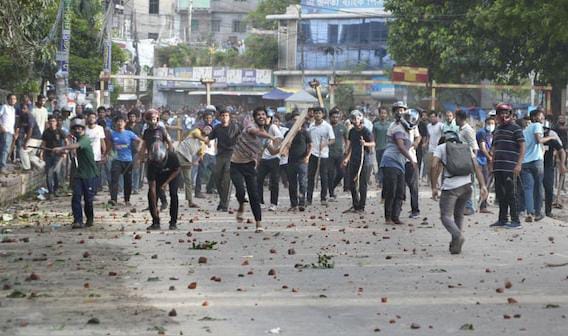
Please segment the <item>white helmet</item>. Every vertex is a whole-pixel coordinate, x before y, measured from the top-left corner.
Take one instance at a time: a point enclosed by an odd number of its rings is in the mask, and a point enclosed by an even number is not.
[[[350,114],[350,119],[353,120],[357,120],[361,122],[362,122],[363,118],[363,114],[358,110],[352,110]]]

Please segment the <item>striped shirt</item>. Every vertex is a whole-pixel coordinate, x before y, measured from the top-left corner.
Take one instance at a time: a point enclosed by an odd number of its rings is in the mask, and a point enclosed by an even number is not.
[[[521,143],[525,142],[525,140],[522,128],[515,123],[510,123],[498,126],[495,131],[493,139],[493,146],[495,154],[494,157],[494,171],[513,172],[519,158],[520,144]]]

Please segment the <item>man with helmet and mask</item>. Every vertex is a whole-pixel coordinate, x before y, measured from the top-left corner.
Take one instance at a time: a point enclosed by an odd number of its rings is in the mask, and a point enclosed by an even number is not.
[[[62,147],[57,147],[53,149],[54,153],[59,154],[65,151],[76,150],[76,161],[77,166],[75,171],[73,184],[72,207],[73,215],[74,219],[72,228],[80,228],[89,227],[93,225],[94,218],[93,201],[96,189],[97,167],[95,161],[93,150],[89,137],[85,135],[86,124],[84,119],[74,118],[71,122],[70,126],[72,135],[76,140],[76,142]],[[81,207],[81,198],[84,198],[84,209],[87,223],[83,224],[83,211]]]
[[[143,134],[140,155],[142,160],[147,153],[147,178],[149,186],[148,196],[149,208],[153,221],[148,230],[159,230],[160,226],[159,211],[157,207],[157,203],[158,193],[164,193],[164,189],[169,185],[170,189],[170,229],[177,229],[178,196],[177,195],[178,181],[177,177],[180,171],[180,164],[176,154],[168,151],[173,149],[171,140],[167,132],[164,127],[158,125],[159,119],[159,115],[158,111],[154,109],[150,109],[145,113],[145,117],[148,127]]]
[[[343,166],[348,168],[349,185],[351,189],[352,199],[352,207],[345,212],[364,212],[366,203],[368,176],[368,171],[369,167],[367,164],[370,151],[375,145],[371,132],[368,128],[364,127],[363,120],[363,114],[357,110],[353,110],[350,115],[350,119],[353,126],[349,131],[348,136],[348,144],[343,161]]]
[[[525,140],[522,128],[514,122],[512,117],[513,113],[511,104],[499,103],[496,107],[496,115],[498,125],[494,133],[491,154],[493,160],[489,162],[489,169],[494,176],[496,196],[499,204],[499,214],[497,222],[489,226],[492,227],[521,228],[518,210],[518,181],[522,168],[522,164],[525,154]],[[509,222],[509,213],[511,221]]]
[[[383,173],[383,189],[385,224],[403,224],[400,220],[400,214],[403,201],[405,198],[405,168],[407,160],[410,161],[414,171],[418,171],[417,166],[409,152],[412,145],[409,135],[412,126],[403,116],[408,113],[406,104],[402,102],[397,102],[392,105],[392,110],[395,120],[388,129],[387,134],[387,145],[383,154],[380,167]]]
[[[236,195],[239,205],[236,215],[237,221],[244,220],[243,216],[245,199],[245,184],[249,199],[250,206],[255,218],[257,232],[263,231],[261,220],[261,212],[260,199],[258,194],[256,166],[264,149],[267,149],[273,155],[279,153],[279,139],[265,131],[267,113],[264,107],[256,107],[253,112],[253,116],[254,122],[246,125],[236,141],[231,158],[230,176],[236,190]]]

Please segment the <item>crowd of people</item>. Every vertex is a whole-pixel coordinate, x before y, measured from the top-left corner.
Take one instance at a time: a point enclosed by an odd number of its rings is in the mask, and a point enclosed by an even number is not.
[[[45,96],[39,95],[33,107],[28,100],[18,103],[15,95],[10,94],[0,110],[0,173],[6,172],[8,160],[18,161],[21,170],[40,169],[45,171],[49,199],[67,195],[59,191],[67,180],[72,193],[73,229],[94,225],[93,201],[107,188],[109,207],[118,206],[120,193],[126,206],[130,206],[131,195],[140,192],[145,181],[148,185],[148,208],[153,220],[148,230],[160,230],[160,211],[170,210],[169,229],[176,229],[179,209],[178,190],[183,187],[188,208],[199,208],[197,199],[206,197],[203,192],[218,195],[217,211],[228,212],[233,187],[237,201],[236,220],[244,220],[245,203],[249,203],[258,231],[263,231],[262,210],[280,211],[279,196],[282,187],[288,189],[290,212],[303,211],[314,205],[314,190],[319,190],[319,207],[337,201],[339,190],[351,192],[351,206],[343,213],[365,213],[368,185],[374,182],[380,191],[379,202],[383,204],[385,224],[403,225],[402,207],[408,192],[410,203],[408,218],[420,217],[419,185],[426,184],[432,189],[432,199],[439,201],[441,221],[451,236],[450,253],[459,254],[465,239],[463,233],[463,217],[477,213],[491,214],[487,199],[489,190],[494,188],[499,211],[494,227],[516,229],[521,227],[521,216],[527,222],[538,221],[552,214],[552,208],[562,206],[554,200],[555,171],[564,176],[568,141],[568,128],[564,116],[559,116],[552,127],[552,120],[547,120],[542,109],[530,110],[526,118],[519,118],[510,104],[500,103],[479,126],[464,110],[446,111],[443,120],[437,111],[421,111],[415,116],[404,102],[396,102],[388,109],[383,105],[374,110],[367,106],[347,111],[334,108],[329,111],[318,107],[283,114],[259,106],[250,113],[231,107],[206,106],[180,123],[172,123],[172,114],[166,109],[112,109],[83,106],[72,111],[48,110]],[[270,197],[265,200],[264,191],[267,185]]]

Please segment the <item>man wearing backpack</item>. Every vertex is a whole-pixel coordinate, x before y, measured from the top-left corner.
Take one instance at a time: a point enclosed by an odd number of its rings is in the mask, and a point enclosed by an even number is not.
[[[437,200],[438,194],[437,183],[440,172],[443,170],[443,175],[441,189],[441,196],[439,201],[440,207],[441,221],[452,237],[449,247],[450,254],[460,254],[465,239],[463,235],[463,227],[464,211],[466,203],[472,196],[472,179],[471,174],[475,173],[479,182],[480,196],[480,200],[486,200],[488,193],[481,170],[477,164],[476,158],[468,144],[460,142],[458,134],[451,130],[444,132],[445,143],[437,146],[433,154],[431,178],[432,184],[432,197]]]

